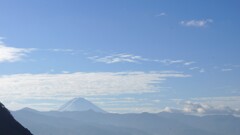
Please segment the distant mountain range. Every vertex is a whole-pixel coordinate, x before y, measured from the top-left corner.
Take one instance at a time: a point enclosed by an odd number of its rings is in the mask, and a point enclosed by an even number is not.
[[[12,112],[13,116],[26,127],[35,135],[104,135],[240,135],[240,118],[229,115],[215,115],[199,117],[197,116],[187,115],[179,113],[168,113],[164,112],[153,114],[149,113],[131,114],[121,114],[107,113],[101,109],[97,107],[90,102],[81,98],[77,98],[72,100],[66,104],[58,111],[54,111],[42,112],[27,108],[17,111]],[[82,106],[84,108],[77,108]]]
[[[19,123],[15,120],[9,111],[5,107],[1,102],[0,104],[0,135],[32,135],[29,130],[25,128]]]

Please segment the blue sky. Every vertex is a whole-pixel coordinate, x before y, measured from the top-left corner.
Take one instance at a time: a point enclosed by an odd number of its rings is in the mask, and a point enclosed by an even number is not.
[[[0,38],[0,100],[12,109],[18,109],[26,106],[42,110],[53,110],[69,99],[80,96],[89,99],[106,110],[114,112],[157,112],[163,110],[171,110],[181,109],[187,112],[206,113],[215,111],[224,112],[228,107],[239,112],[240,96],[240,44],[240,30],[239,1],[235,0],[227,1],[208,0],[196,1],[185,0],[181,1],[171,0],[121,0],[117,1],[107,0],[48,0],[37,1],[29,0],[0,0]]]

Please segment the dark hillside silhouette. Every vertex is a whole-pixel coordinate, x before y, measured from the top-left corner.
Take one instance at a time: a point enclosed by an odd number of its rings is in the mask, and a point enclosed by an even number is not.
[[[23,127],[20,123],[16,121],[6,107],[0,102],[0,135],[32,135],[29,130]]]

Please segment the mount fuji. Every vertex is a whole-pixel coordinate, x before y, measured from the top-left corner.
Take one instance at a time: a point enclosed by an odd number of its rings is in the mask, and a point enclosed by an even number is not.
[[[107,112],[103,110],[95,105],[89,101],[83,98],[78,97],[80,98],[75,98],[69,101],[65,104],[61,106],[61,107],[57,110],[62,112],[71,111],[69,112],[74,111],[87,111],[91,110],[97,112],[105,113]]]

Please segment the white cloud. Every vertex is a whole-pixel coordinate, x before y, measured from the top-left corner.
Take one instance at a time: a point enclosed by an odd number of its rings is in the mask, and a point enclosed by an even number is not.
[[[7,102],[28,99],[66,99],[72,98],[78,96],[89,96],[112,95],[117,95],[117,94],[155,92],[161,90],[160,86],[155,84],[161,83],[168,78],[179,78],[190,77],[190,75],[175,72],[171,73],[157,72],[91,72],[93,73],[75,72],[77,73],[51,74],[20,74],[0,76],[0,99],[4,101],[6,105]]]
[[[100,62],[109,64],[116,63],[128,62],[129,63],[137,63],[143,61],[147,61],[147,59],[140,56],[135,55],[131,54],[119,53],[121,54],[116,54],[103,57],[96,56],[92,57],[90,57],[88,58],[96,62]]]
[[[29,53],[33,51],[34,50],[36,49],[28,48],[18,48],[6,46],[5,44],[1,43],[0,44],[0,63],[3,62],[13,62],[21,60],[23,57],[27,55],[27,53]]]
[[[231,96],[229,97],[210,97],[194,98],[187,101],[183,100],[177,101],[177,105],[178,104],[183,107],[176,109],[168,107],[167,107],[162,111],[169,112],[180,112],[188,114],[201,115],[212,115],[216,114],[227,115],[227,114],[232,115],[240,115],[240,106],[239,108],[240,100],[240,96]]]
[[[239,116],[240,114],[240,110],[238,109],[234,109],[230,107],[227,106],[223,107],[215,107],[208,104],[199,103],[188,101],[189,102],[185,102],[184,107],[180,109],[178,108],[165,107],[163,110],[160,111],[165,112],[178,113],[182,113],[194,115],[235,115]]]
[[[187,66],[191,65],[197,62],[189,61],[191,62],[185,62],[184,65]]]
[[[207,19],[205,20],[195,20],[181,21],[180,24],[185,26],[194,27],[203,27],[210,23],[214,22],[213,21],[212,19]]]
[[[187,113],[198,114],[210,115],[219,114],[224,114],[224,115],[228,114],[233,115],[231,114],[240,115],[240,111],[237,109],[233,109],[227,106],[213,106],[207,103],[200,103],[188,101],[184,104],[183,112]]]

